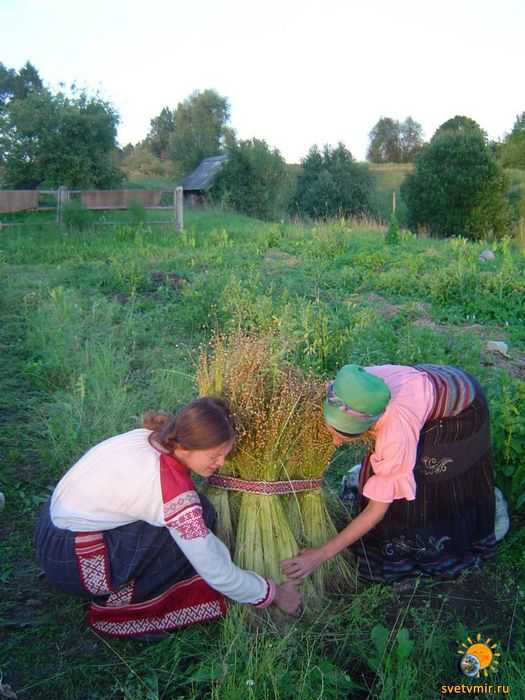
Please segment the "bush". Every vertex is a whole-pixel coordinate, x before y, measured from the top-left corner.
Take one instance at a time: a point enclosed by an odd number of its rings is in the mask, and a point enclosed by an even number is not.
[[[399,224],[395,214],[393,213],[391,214],[389,227],[387,233],[385,237],[385,242],[389,244],[397,244],[399,240]]]
[[[134,180],[141,179],[145,177],[155,177],[161,179],[172,180],[176,180],[183,175],[182,169],[175,167],[171,160],[162,160],[154,155],[144,143],[142,143],[124,153],[120,162],[120,166],[128,180]]]
[[[63,222],[67,229],[79,231],[87,229],[92,222],[92,213],[84,207],[80,199],[72,199],[64,205],[62,210]]]
[[[138,200],[132,200],[128,206],[128,210],[130,218],[130,221],[133,226],[139,226],[144,224],[146,220],[146,210],[142,202]]]
[[[525,447],[525,425],[522,418],[525,407],[525,382],[520,380],[502,375],[501,382],[497,392],[492,401],[493,410],[492,423],[494,427],[494,436],[496,475],[503,483],[513,505],[518,509],[522,508],[525,504],[525,464],[523,458]]]
[[[433,235],[444,236],[461,235],[471,239],[500,238],[509,232],[511,224],[511,211],[506,197],[507,183],[502,170],[494,158],[480,129],[463,125],[459,130],[440,127],[430,142],[417,157],[415,173],[408,175],[400,190],[408,207],[408,223],[411,228],[427,227]]]
[[[271,149],[265,141],[256,139],[233,143],[228,150],[228,161],[216,178],[210,193],[211,198],[218,203],[248,215],[263,219],[275,219],[286,210],[289,187],[289,176],[284,159],[277,149]]]
[[[315,145],[310,150],[307,156],[302,162],[302,171],[298,177],[296,192],[291,206],[293,213],[309,216],[315,219],[368,215],[373,213],[372,199],[373,181],[367,166],[355,162],[350,152],[340,143],[335,149],[325,145],[322,154]]]

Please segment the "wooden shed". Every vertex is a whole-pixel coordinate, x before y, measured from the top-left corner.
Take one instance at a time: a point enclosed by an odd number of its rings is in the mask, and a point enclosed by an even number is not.
[[[194,206],[200,204],[204,201],[207,192],[211,187],[216,176],[228,159],[228,155],[219,155],[203,159],[196,169],[184,178],[177,184],[183,188],[185,205],[190,206]]]

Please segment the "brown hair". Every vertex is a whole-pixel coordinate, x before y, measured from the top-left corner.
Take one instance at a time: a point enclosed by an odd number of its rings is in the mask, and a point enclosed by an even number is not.
[[[227,403],[221,399],[210,397],[202,397],[191,402],[174,414],[164,412],[148,411],[143,418],[143,427],[152,430],[156,441],[171,453],[178,447],[189,450],[208,449],[221,445],[235,438],[234,422]]]

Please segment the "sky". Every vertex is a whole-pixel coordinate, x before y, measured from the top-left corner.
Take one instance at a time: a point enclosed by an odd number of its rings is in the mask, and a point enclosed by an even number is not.
[[[46,86],[58,91],[60,83],[75,84],[110,101],[120,114],[119,145],[140,142],[149,132],[150,122],[166,106],[173,108],[195,90],[213,89],[230,100],[231,124],[241,139],[259,138],[280,151],[288,163],[300,162],[312,145],[344,143],[359,161],[365,158],[371,129],[382,115],[403,121],[409,115],[422,125],[427,140],[441,123],[459,113],[475,119],[493,140],[499,139],[511,130],[517,115],[525,110],[525,1],[521,0],[268,0],[201,0],[195,2],[176,0],[83,0],[0,0],[0,63],[19,70],[28,60],[36,66]]]

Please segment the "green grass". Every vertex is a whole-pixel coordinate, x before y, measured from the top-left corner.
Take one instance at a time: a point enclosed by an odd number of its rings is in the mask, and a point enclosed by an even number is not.
[[[214,211],[187,212],[185,232],[177,235],[172,226],[132,227],[128,223],[78,232],[35,227],[5,229],[0,232],[1,484],[8,503],[0,516],[0,682],[9,683],[22,699],[105,700],[109,698],[141,700],[188,698],[241,699],[437,698],[442,684],[466,682],[455,666],[457,643],[478,632],[501,643],[503,665],[494,682],[510,683],[514,699],[525,697],[525,632],[522,594],[525,566],[524,512],[525,394],[525,255],[508,241],[492,245],[497,259],[483,263],[478,260],[484,243],[421,240],[402,232],[398,246],[384,246],[384,233],[344,223],[306,227],[267,223]],[[53,591],[39,576],[30,538],[38,507],[67,468],[94,442],[137,425],[138,416],[148,408],[173,409],[195,396],[195,367],[200,348],[215,330],[240,327],[271,330],[281,336],[293,363],[322,376],[330,376],[342,364],[446,362],[463,366],[481,378],[491,402],[497,481],[513,503],[513,525],[496,562],[451,584],[434,583],[398,597],[384,586],[360,586],[345,595],[324,600],[300,621],[284,622],[263,618],[255,627],[247,609],[234,605],[224,622],[180,631],[156,646],[100,638],[84,627],[82,603]],[[360,457],[360,447],[339,453],[328,473],[334,487],[347,466]],[[505,340],[510,346],[511,360],[485,352],[487,339]]]
[[[369,168],[374,181],[375,190],[374,193],[374,201],[379,217],[384,221],[388,221],[392,211],[393,197],[394,191],[396,196],[396,215],[401,225],[406,225],[407,217],[406,205],[401,195],[401,185],[408,174],[414,171],[414,165],[410,163],[404,164],[391,163],[381,164],[377,164],[369,163]]]
[[[163,176],[146,175],[144,176],[135,176],[124,184],[125,187],[152,189],[174,189],[177,185],[177,180]]]
[[[33,229],[48,230],[56,227],[56,211],[50,211],[6,213],[0,214],[0,220],[2,225],[6,230],[19,229],[23,232],[29,228]],[[90,211],[82,210],[83,217],[86,223],[84,227],[93,226],[103,228],[116,224],[134,224],[132,211],[128,209],[122,210],[94,210]],[[175,219],[173,210],[150,210],[144,210],[145,223],[160,222],[170,223]],[[169,194],[167,194],[163,206],[171,206]]]
[[[399,188],[407,174],[414,171],[414,164],[410,163],[386,163],[384,164],[370,163],[368,165],[373,176],[375,177],[378,189],[383,190],[391,190]]]

